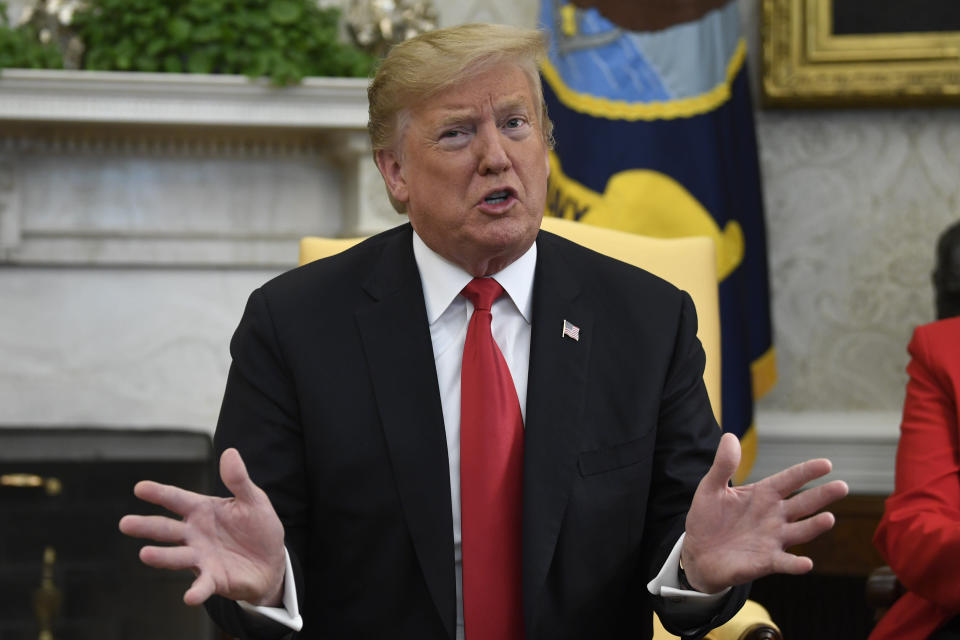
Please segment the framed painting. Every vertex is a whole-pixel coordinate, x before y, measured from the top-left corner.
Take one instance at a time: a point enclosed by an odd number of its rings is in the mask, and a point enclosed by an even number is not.
[[[762,88],[764,105],[776,107],[960,104],[960,2],[954,0],[762,0],[762,37],[763,59]]]

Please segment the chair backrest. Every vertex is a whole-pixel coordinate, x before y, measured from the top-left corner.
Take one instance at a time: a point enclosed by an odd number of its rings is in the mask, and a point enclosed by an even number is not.
[[[299,264],[301,265],[342,252],[366,239],[362,237],[344,238],[331,238],[315,236],[308,236],[302,238],[300,242],[299,255]]]
[[[706,354],[704,380],[716,419],[720,422],[721,397],[719,308],[715,249],[712,238],[704,237],[693,237],[670,239],[652,238],[552,217],[544,217],[542,228],[606,255],[644,269],[668,281],[689,293],[696,307],[698,316],[698,335]],[[360,242],[364,238],[336,238],[304,237],[300,245],[300,264],[338,253]]]

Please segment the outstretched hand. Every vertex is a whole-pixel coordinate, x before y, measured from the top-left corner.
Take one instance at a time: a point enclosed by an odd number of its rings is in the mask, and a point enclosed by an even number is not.
[[[223,498],[203,495],[172,486],[141,480],[133,490],[138,498],[163,507],[181,516],[183,520],[162,516],[127,515],[120,520],[119,529],[126,535],[154,540],[171,546],[144,546],[140,552],[140,560],[151,567],[177,570],[192,569],[197,577],[184,595],[184,603],[197,606],[214,594],[259,605],[278,606],[282,601],[285,566],[283,527],[266,494],[253,483],[237,449],[227,449],[220,458],[220,474],[225,485],[234,498]]]
[[[681,557],[686,577],[692,587],[706,593],[715,593],[727,587],[747,582],[772,573],[802,574],[810,570],[813,564],[811,559],[786,552],[787,547],[809,541],[832,527],[835,519],[831,513],[818,511],[847,494],[848,488],[845,482],[837,480],[796,493],[805,484],[830,472],[832,465],[828,459],[814,459],[793,466],[753,484],[737,487],[729,487],[729,481],[739,464],[741,447],[735,435],[725,434],[721,439],[713,464],[698,486],[686,519],[686,530]]]

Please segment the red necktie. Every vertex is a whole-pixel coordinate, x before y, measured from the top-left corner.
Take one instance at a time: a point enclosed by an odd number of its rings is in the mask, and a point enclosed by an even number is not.
[[[523,451],[523,423],[517,394],[509,369],[491,333],[491,305],[504,291],[493,278],[475,278],[461,292],[475,305],[465,340],[461,374],[460,478],[461,488],[463,605],[466,640],[523,640],[523,626],[521,586],[521,506]]]

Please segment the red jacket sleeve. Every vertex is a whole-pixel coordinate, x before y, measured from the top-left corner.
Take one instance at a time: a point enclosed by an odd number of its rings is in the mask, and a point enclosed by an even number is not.
[[[907,368],[909,376],[896,461],[895,491],[886,502],[885,512],[875,536],[875,544],[906,588],[933,603],[954,612],[960,612],[960,592],[957,588],[957,576],[960,572],[960,445],[958,441],[957,393],[960,382],[960,319],[919,326],[908,348],[912,359]]]

